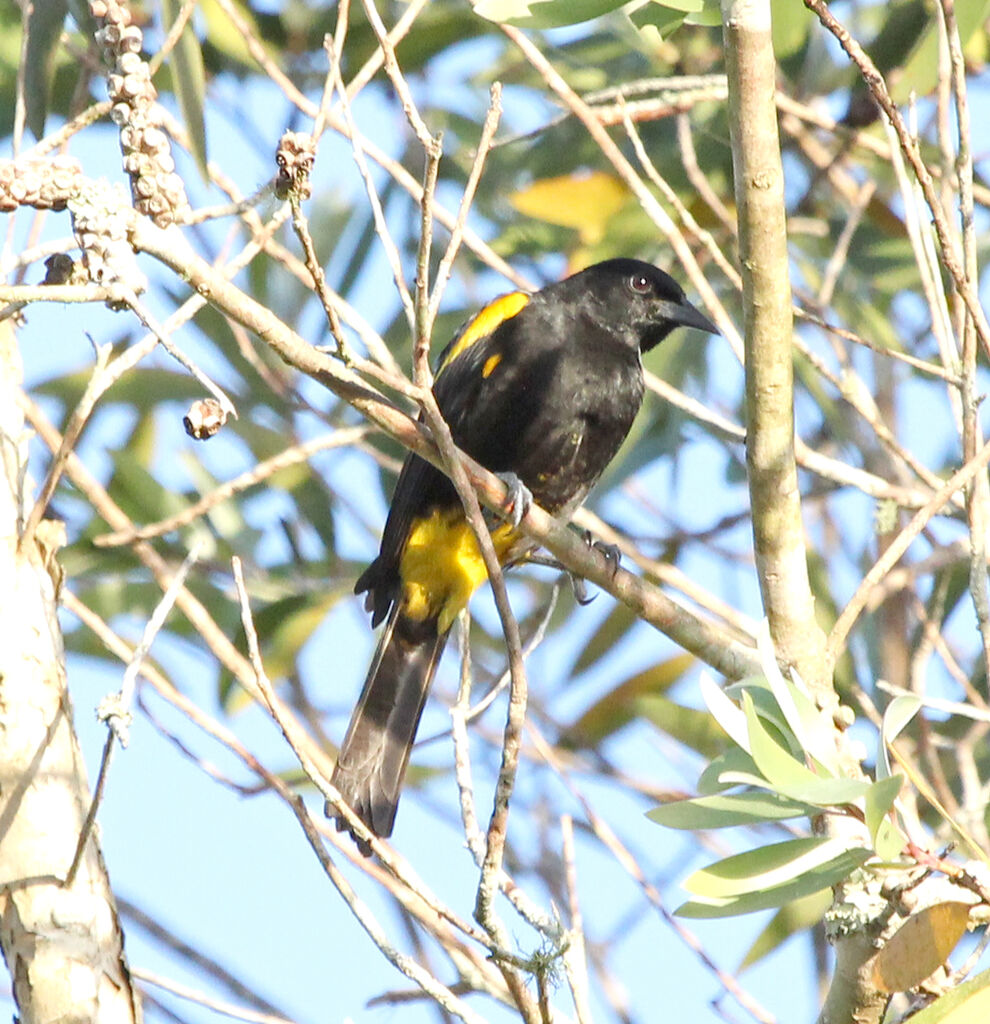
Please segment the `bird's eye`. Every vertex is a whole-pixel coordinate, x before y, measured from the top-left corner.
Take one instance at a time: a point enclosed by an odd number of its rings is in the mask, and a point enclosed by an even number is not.
[[[629,280],[629,284],[632,290],[639,294],[646,294],[652,292],[652,284],[650,280],[647,276],[640,274],[634,274]]]

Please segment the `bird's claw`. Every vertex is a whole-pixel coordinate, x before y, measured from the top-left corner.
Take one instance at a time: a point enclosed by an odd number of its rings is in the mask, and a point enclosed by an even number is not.
[[[590,605],[598,594],[589,594],[586,579],[571,572],[567,572],[571,585],[575,601],[582,606]]]
[[[496,474],[509,491],[504,506],[508,521],[517,530],[521,522],[528,513],[534,502],[532,492],[514,472]]]
[[[621,551],[617,544],[608,544],[594,538],[590,530],[584,530],[584,541],[589,547],[598,551],[604,556],[611,566],[613,576],[618,569],[621,561]]]

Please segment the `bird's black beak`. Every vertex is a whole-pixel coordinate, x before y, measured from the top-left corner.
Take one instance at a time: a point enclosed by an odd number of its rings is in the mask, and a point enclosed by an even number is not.
[[[711,334],[719,335],[720,331],[712,321],[689,302],[685,298],[671,310],[670,320],[680,326],[695,328]]]

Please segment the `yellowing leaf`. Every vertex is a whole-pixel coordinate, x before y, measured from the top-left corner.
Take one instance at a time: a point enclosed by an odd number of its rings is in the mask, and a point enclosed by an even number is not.
[[[583,245],[592,245],[602,240],[611,220],[629,198],[630,192],[621,180],[604,172],[592,171],[539,180],[516,193],[510,200],[514,208],[525,215],[554,225],[576,229]]]
[[[592,746],[616,732],[635,718],[639,712],[637,702],[645,696],[664,693],[677,682],[694,662],[694,655],[682,653],[646,669],[621,683],[589,707],[565,732],[560,741],[566,746],[575,747]]]
[[[252,70],[256,65],[243,35],[238,30],[216,0],[200,0],[199,10],[204,19],[208,41],[229,58]],[[249,6],[236,0],[232,5],[242,19],[253,31],[254,37],[264,44],[264,34],[258,25]]]
[[[966,929],[970,906],[961,902],[947,902],[929,907],[912,916],[893,936],[877,956],[874,963],[873,978],[877,987],[886,992],[903,992],[915,987],[927,978],[945,962]]]
[[[475,12],[488,20],[498,23],[508,23],[528,28],[547,28],[574,25],[608,13],[622,5],[625,0],[475,0],[474,7]]]

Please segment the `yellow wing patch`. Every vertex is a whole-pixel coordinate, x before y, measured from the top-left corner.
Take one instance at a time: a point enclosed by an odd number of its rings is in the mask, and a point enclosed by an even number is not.
[[[439,631],[443,632],[451,626],[458,613],[465,607],[474,591],[487,577],[485,566],[474,535],[459,508],[433,509],[430,515],[414,521],[400,560],[400,576],[402,583],[402,611],[412,618],[420,621],[437,615]],[[493,542],[501,561],[517,536],[511,527],[504,524],[493,530]]]
[[[487,359],[482,369],[482,376],[486,379],[492,374],[502,360],[502,355],[497,353]]]
[[[516,291],[500,296],[486,306],[466,325],[442,363],[440,370],[445,368],[474,343],[490,334],[503,322],[518,314],[530,302],[530,295],[524,292]]]

